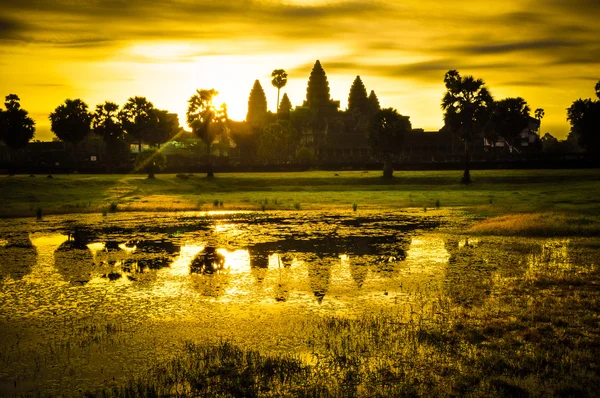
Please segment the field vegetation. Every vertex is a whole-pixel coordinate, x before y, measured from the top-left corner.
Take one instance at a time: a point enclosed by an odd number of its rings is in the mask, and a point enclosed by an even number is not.
[[[469,235],[472,243],[463,242],[463,251],[451,255],[448,265],[457,275],[439,295],[409,310],[386,310],[356,317],[338,316],[309,316],[299,327],[306,356],[248,346],[242,341],[208,339],[181,344],[167,360],[148,362],[145,371],[128,375],[127,383],[108,383],[106,389],[86,392],[87,396],[317,396],[419,396],[590,397],[598,394],[600,359],[600,245],[595,237],[600,233],[600,172],[593,170],[473,171],[471,185],[459,184],[460,174],[454,171],[416,172],[397,172],[393,179],[383,179],[379,171],[231,174],[218,174],[212,180],[196,175],[159,175],[153,180],[141,175],[67,175],[51,178],[18,176],[0,178],[3,205],[1,217],[46,217],[53,214],[98,212],[110,218],[112,212],[135,211],[157,211],[288,210],[292,212],[319,210],[344,211],[359,215],[364,209],[441,215],[451,221],[443,233]],[[108,347],[127,333],[121,326],[111,324],[78,331],[82,345],[100,344]],[[568,255],[558,261],[550,239],[558,239],[555,246],[568,248]],[[548,249],[533,249],[529,242],[548,242]],[[57,346],[55,355],[69,359],[68,350]],[[479,250],[476,241],[484,235],[488,245]],[[14,360],[8,351],[4,363]]]

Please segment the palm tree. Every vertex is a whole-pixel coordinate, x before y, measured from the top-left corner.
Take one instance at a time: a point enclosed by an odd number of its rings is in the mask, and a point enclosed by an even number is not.
[[[107,101],[103,104],[96,105],[96,109],[92,117],[92,128],[94,133],[102,138],[104,145],[104,151],[106,158],[106,165],[110,173],[114,165],[118,165],[122,160],[126,158],[129,151],[129,146],[126,142],[125,135],[121,121],[119,119],[119,106],[115,103]]]
[[[502,136],[511,149],[511,153],[515,152],[516,148],[519,144],[520,135],[523,130],[528,128],[530,119],[530,109],[526,101],[520,97],[514,98],[506,98],[496,102],[493,107],[493,111],[490,117],[490,123],[500,136]]]
[[[544,109],[540,108],[537,108],[534,112],[535,119],[539,120],[538,121],[538,134],[541,135],[541,121],[544,117],[545,116],[545,112]]]
[[[472,76],[461,77],[458,71],[454,70],[450,70],[445,74],[444,82],[447,90],[443,98],[441,106],[444,111],[444,120],[445,124],[444,128],[457,135],[465,142],[465,170],[461,182],[467,184],[471,182],[470,176],[469,155],[469,147],[477,135],[481,134],[489,118],[490,110],[493,100],[491,95],[485,86],[485,82],[481,79],[476,79]]]
[[[154,109],[154,105],[144,97],[136,97],[138,96],[129,98],[119,113],[119,117],[124,129],[128,135],[136,139],[138,143],[138,153],[141,153],[142,149],[142,142],[145,141],[152,127],[152,110]]]
[[[213,100],[219,93],[214,89],[198,89],[194,95],[188,100],[187,121],[188,125],[192,128],[193,133],[199,137],[206,145],[207,149],[207,177],[210,178],[214,177],[211,161],[211,146],[217,135],[221,134],[226,130],[227,114],[226,106],[224,103],[218,110],[213,104]]]
[[[272,79],[272,85],[278,89],[278,93],[276,110],[280,109],[279,108],[279,103],[280,89],[284,87],[287,83],[287,73],[282,69],[277,69],[273,71],[271,75]]]
[[[35,131],[35,122],[28,116],[28,112],[21,108],[19,97],[15,94],[11,94],[5,97],[5,103],[6,111],[0,110],[0,141],[3,141],[10,149],[14,150],[17,154],[20,149],[27,145],[30,140],[34,137]]]
[[[72,148],[72,156],[73,168],[75,168],[75,153],[76,147],[86,136],[91,130],[91,126],[92,117],[88,110],[88,105],[80,99],[71,100],[67,99],[64,104],[58,106],[49,116],[51,123],[51,129],[60,140],[70,143]]]

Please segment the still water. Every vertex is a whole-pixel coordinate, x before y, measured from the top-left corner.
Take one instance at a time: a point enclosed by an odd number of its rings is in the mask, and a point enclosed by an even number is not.
[[[234,213],[208,216],[203,214],[155,215],[120,215],[100,219],[96,216],[82,216],[75,220],[65,217],[49,218],[46,223],[28,222],[7,230],[0,245],[1,265],[0,306],[6,314],[16,317],[60,316],[66,313],[116,312],[142,318],[198,316],[192,307],[215,303],[237,306],[280,306],[291,309],[312,308],[321,312],[350,313],[378,306],[395,305],[400,300],[409,300],[411,293],[435,293],[440,288],[449,256],[443,237],[432,232],[440,223],[436,217],[418,217],[400,214],[330,215],[319,213],[296,215],[275,214],[266,216]]]
[[[315,317],[332,316],[358,317],[388,310],[402,322],[422,321],[464,308],[472,308],[498,299],[502,285],[518,278],[530,279],[579,272],[589,267],[590,258],[577,258],[567,239],[476,238],[462,232],[455,216],[438,212],[419,213],[399,212],[379,213],[363,211],[334,214],[306,211],[300,212],[239,213],[138,213],[47,217],[42,221],[27,219],[3,220],[0,226],[0,360],[0,391],[10,394],[39,391],[50,394],[76,387],[82,391],[117,386],[125,382],[127,377],[171,356],[184,341],[211,341],[222,338],[262,351],[293,353],[310,362],[306,339]]]

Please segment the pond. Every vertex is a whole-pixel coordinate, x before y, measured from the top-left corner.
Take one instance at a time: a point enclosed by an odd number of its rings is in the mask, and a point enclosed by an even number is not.
[[[81,392],[120,384],[133,372],[139,372],[176,352],[184,341],[231,340],[262,351],[294,353],[311,362],[305,339],[314,317],[335,316],[358,317],[365,313],[390,312],[400,321],[425,320],[447,310],[447,297],[457,306],[471,308],[493,298],[495,290],[510,278],[535,278],[540,269],[560,273],[579,272],[570,250],[571,241],[560,239],[518,239],[476,238],[454,232],[456,216],[441,212],[359,212],[335,213],[305,211],[301,212],[129,213],[46,217],[43,221],[19,219],[2,221],[0,244],[0,333],[5,336],[0,345],[0,391],[11,394],[35,391],[54,393],[75,387]]]

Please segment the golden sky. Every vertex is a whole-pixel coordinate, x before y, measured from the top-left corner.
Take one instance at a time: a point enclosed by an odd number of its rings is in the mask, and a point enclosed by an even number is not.
[[[600,79],[600,0],[505,0],[498,2],[459,0],[448,2],[425,0],[389,1],[321,1],[231,0],[227,1],[179,0],[148,1],[144,0],[0,0],[0,95],[16,93],[37,123],[36,139],[50,140],[48,114],[67,98],[81,98],[92,107],[107,100],[123,104],[130,96],[145,96],[157,106],[179,114],[180,122],[184,124],[187,99],[199,88],[214,88],[221,93],[218,100],[227,103],[231,117],[239,121],[245,118],[248,96],[255,79],[259,79],[267,95],[269,110],[276,107],[277,90],[270,83],[271,70],[283,68],[289,73],[289,83],[281,92],[287,92],[293,105],[300,105],[305,98],[308,76],[316,59],[320,60],[328,76],[332,96],[346,109],[349,89],[356,75],[360,75],[368,90],[375,90],[383,107],[396,107],[400,113],[410,116],[413,127],[437,131],[442,125],[441,99],[444,91],[443,76],[450,68],[484,79],[496,100],[513,95],[525,98],[532,109],[544,107],[546,114],[541,129],[563,139],[569,130],[565,110],[575,99],[594,97],[594,84]]]

